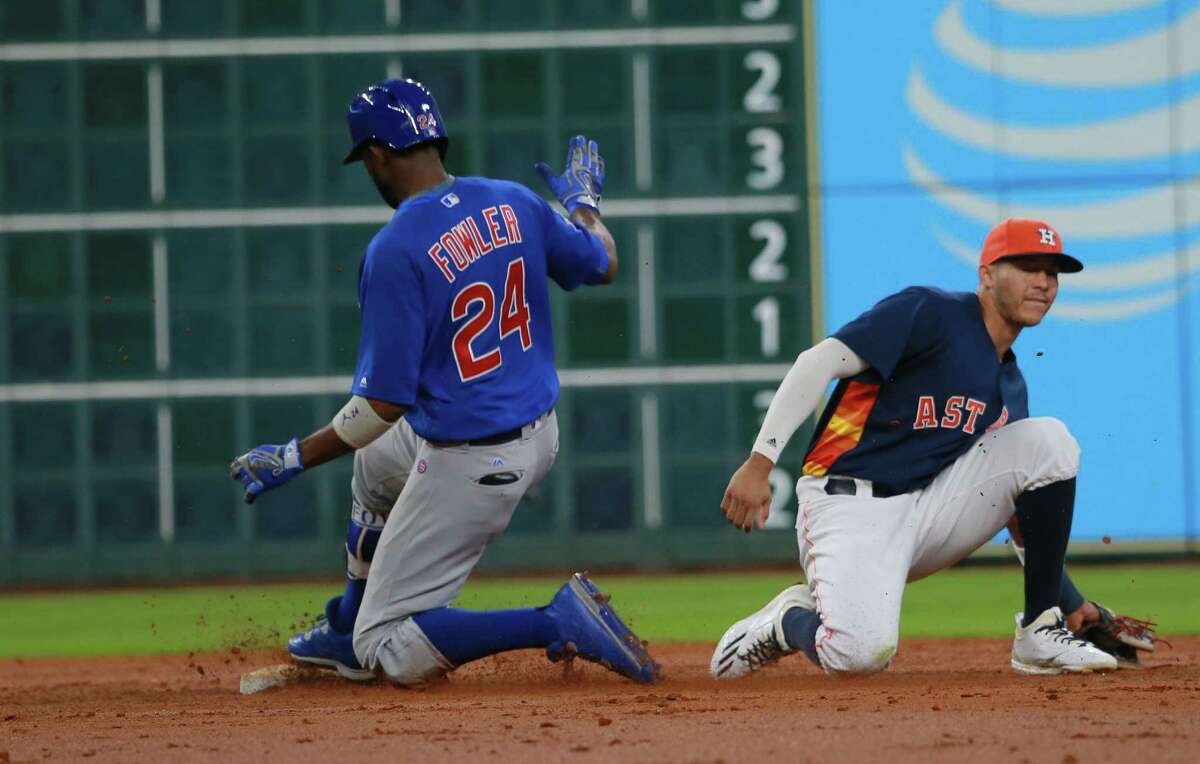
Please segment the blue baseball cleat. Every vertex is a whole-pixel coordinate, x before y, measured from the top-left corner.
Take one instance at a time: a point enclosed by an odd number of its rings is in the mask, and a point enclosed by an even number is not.
[[[653,684],[659,676],[661,666],[653,660],[643,643],[621,620],[608,603],[609,597],[605,595],[582,573],[576,573],[554,596],[546,611],[558,628],[559,639],[546,648],[547,657],[553,662],[578,657],[597,663],[638,683]]]
[[[331,614],[336,612],[341,596],[339,595],[328,601],[323,615],[318,616],[315,624],[312,628],[294,635],[289,639],[287,647],[289,654],[296,660],[335,670],[343,678],[353,681],[369,681],[375,678],[374,673],[363,668],[355,655],[353,648],[353,634],[336,631],[330,623]]]

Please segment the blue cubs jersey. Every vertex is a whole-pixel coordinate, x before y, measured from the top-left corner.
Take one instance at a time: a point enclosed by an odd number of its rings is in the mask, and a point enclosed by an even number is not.
[[[410,407],[405,417],[417,434],[434,441],[463,441],[491,436],[525,425],[554,406],[559,390],[551,325],[548,277],[567,290],[603,280],[608,268],[607,253],[598,239],[555,212],[541,197],[517,183],[464,176],[403,201],[387,225],[370,242],[362,264],[359,287],[362,327],[353,393]]]
[[[810,476],[841,475],[871,480],[898,494],[924,487],[987,431],[1028,416],[1027,387],[1011,349],[1001,361],[984,324],[978,295],[913,286],[887,298],[833,334],[867,362],[870,368],[858,375],[839,382],[819,421],[804,462],[803,473]]]

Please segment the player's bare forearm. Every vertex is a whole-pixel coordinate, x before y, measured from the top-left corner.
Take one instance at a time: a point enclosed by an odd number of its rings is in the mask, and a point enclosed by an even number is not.
[[[300,445],[301,462],[309,469],[348,454],[356,449],[341,438],[331,425],[327,425],[303,440]],[[368,403],[377,415],[387,422],[394,423],[407,411],[408,407],[374,399],[367,399]]]
[[[307,470],[324,463],[331,461],[355,450],[353,447],[341,440],[329,424],[305,438],[300,444],[301,459]]]
[[[604,284],[612,283],[615,279],[618,269],[618,259],[616,243],[597,211],[588,207],[580,206],[571,215],[571,219],[576,223],[595,236],[603,245],[608,256],[608,269],[605,275]]]

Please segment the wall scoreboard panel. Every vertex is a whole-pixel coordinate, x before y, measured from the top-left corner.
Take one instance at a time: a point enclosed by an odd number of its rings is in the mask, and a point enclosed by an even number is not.
[[[807,3],[778,0],[355,0],[171,0],[4,2],[0,6],[0,462],[0,580],[301,571],[333,568],[348,506],[349,463],[327,466],[246,508],[223,470],[240,450],[320,426],[344,403],[357,344],[356,275],[363,247],[388,214],[360,167],[343,168],[345,104],[361,85],[392,74],[423,80],[438,98],[451,138],[450,171],[512,178],[544,193],[533,162],[561,163],[568,137],[582,132],[598,140],[609,170],[602,209],[621,250],[621,274],[613,286],[556,295],[553,310],[564,393],[558,407],[564,448],[550,478],[518,511],[509,534],[489,556],[493,565],[676,564],[794,556],[792,533],[768,534],[762,545],[731,544],[717,506],[728,477],[747,452],[777,380],[814,335],[818,304],[809,209]],[[792,488],[808,432],[804,431],[774,474],[777,528],[793,525]]]

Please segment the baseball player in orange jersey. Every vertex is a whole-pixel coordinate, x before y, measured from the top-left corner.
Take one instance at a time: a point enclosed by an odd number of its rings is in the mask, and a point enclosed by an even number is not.
[[[1064,252],[1057,230],[1043,221],[1010,218],[990,231],[981,253],[976,293],[912,287],[889,297],[798,357],[771,403],[751,455],[731,479],[720,508],[731,523],[746,532],[765,523],[770,503],[768,474],[790,437],[815,408],[831,381],[838,383],[817,425],[797,487],[799,552],[808,582],[785,589],[760,610],[730,626],[716,647],[709,670],[719,679],[743,676],[798,650],[829,673],[869,673],[885,669],[897,649],[901,601],[906,584],[957,563],[1011,522],[1024,543],[1025,609],[1018,617],[1010,665],[1018,672],[1040,674],[1112,670],[1117,659],[1070,631],[1061,604],[1077,623],[1103,616],[1065,578],[1064,558],[1071,527],[1080,448],[1063,423],[1053,418],[1028,418],[1027,389],[1011,346],[1023,329],[1039,324],[1056,299],[1059,274],[1080,271],[1083,264]]]

